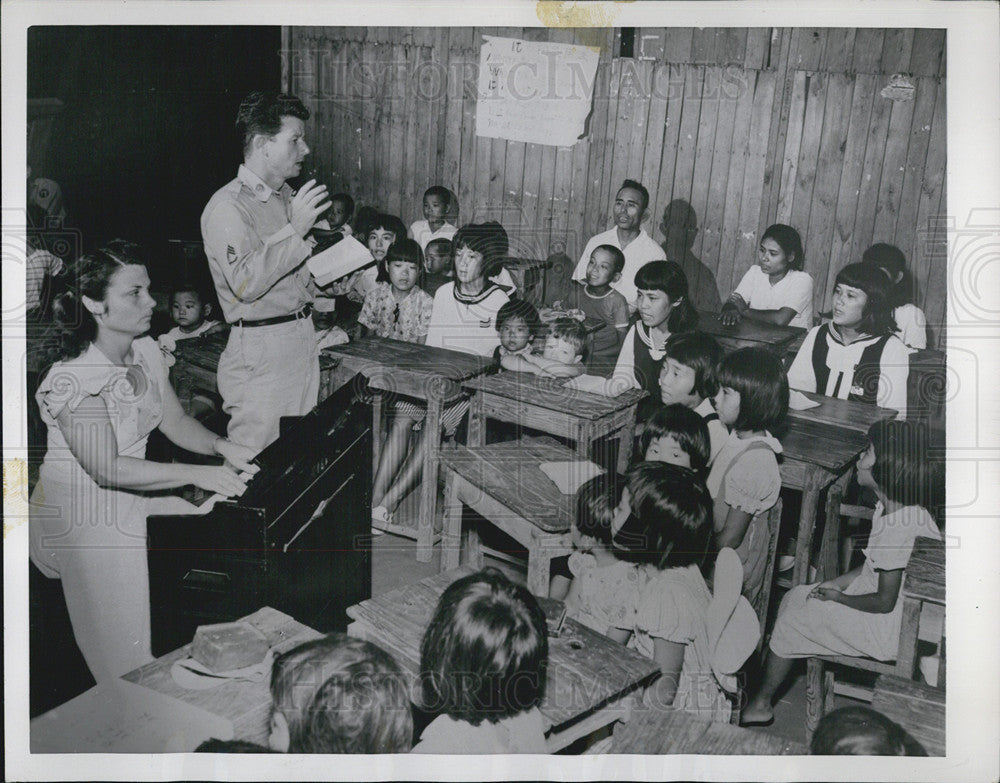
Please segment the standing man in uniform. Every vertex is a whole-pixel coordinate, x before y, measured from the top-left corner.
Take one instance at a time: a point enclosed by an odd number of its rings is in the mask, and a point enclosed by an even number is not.
[[[208,261],[225,320],[233,326],[218,368],[218,388],[229,416],[228,439],[259,450],[277,439],[280,416],[307,414],[317,403],[319,379],[318,349],[310,312],[309,273],[305,265],[313,246],[307,235],[319,217],[330,205],[325,187],[310,179],[295,193],[286,181],[297,176],[309,151],[304,138],[304,122],[310,113],[296,96],[254,91],[240,105],[236,125],[243,144],[244,160],[235,179],[213,194],[201,217],[201,228]]]

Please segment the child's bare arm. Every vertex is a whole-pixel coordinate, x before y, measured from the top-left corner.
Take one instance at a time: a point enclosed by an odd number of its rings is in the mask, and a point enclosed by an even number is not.
[[[730,506],[724,506],[725,513],[720,522],[720,509],[716,507],[716,542],[719,548],[728,547],[736,549],[741,545],[753,515]]]
[[[891,612],[895,606],[901,584],[903,573],[903,568],[886,571],[878,571],[878,588],[876,592],[856,595],[847,595],[838,589],[818,586],[810,593],[810,597],[820,600],[831,600],[862,612],[881,614]]]
[[[685,645],[656,638],[654,642],[654,651],[653,658],[660,668],[661,676],[651,686],[656,705],[671,705],[675,698],[685,654]]]
[[[826,588],[832,588],[841,591],[845,589],[862,571],[862,567],[860,566],[835,578],[823,582],[817,587]]]
[[[501,357],[501,367],[507,370],[532,373],[538,373],[540,368],[525,356],[518,354],[507,354]]]
[[[568,364],[553,360],[539,359],[537,365],[542,370],[550,376],[564,378],[571,378],[583,374],[584,368],[581,363]]]

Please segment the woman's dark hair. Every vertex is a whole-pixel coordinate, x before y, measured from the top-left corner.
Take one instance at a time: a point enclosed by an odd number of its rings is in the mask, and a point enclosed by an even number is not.
[[[798,231],[789,225],[781,224],[773,224],[766,229],[761,238],[761,243],[766,239],[772,239],[780,246],[786,257],[791,256],[788,266],[792,270],[802,270],[804,266],[804,255],[802,242]]]
[[[611,548],[613,539],[612,524],[615,510],[620,500],[622,491],[625,485],[624,477],[616,473],[605,473],[589,480],[578,489],[576,496],[576,514],[575,527],[584,535],[592,537]]]
[[[711,452],[709,434],[705,420],[693,410],[683,405],[677,403],[658,407],[646,422],[640,440],[640,459],[645,459],[645,455],[652,441],[667,436],[673,437],[684,452],[690,456],[691,469],[700,475],[705,475]]]
[[[686,275],[680,265],[672,261],[653,261],[642,266],[637,272],[634,279],[635,287],[642,290],[658,290],[664,292],[674,305],[667,322],[667,327],[671,333],[690,331],[697,327],[698,315],[690,300]]]
[[[113,240],[103,247],[80,257],[75,265],[76,282],[54,300],[52,307],[53,315],[58,331],[58,338],[47,353],[44,363],[46,369],[52,362],[78,357],[97,336],[97,322],[84,304],[83,296],[98,302],[104,302],[113,275],[126,266],[147,266],[139,245],[123,240]]]
[[[695,372],[694,392],[703,399],[712,398],[719,388],[715,376],[716,367],[723,357],[722,348],[713,337],[703,332],[690,331],[671,335],[666,342],[665,356],[684,366],[691,368]]]
[[[465,247],[474,252],[483,255],[483,274],[485,278],[490,278],[498,273],[502,264],[502,259],[509,254],[509,239],[507,233],[497,221],[489,221],[481,224],[470,223],[461,227],[452,239],[454,249],[456,253],[460,248]]]
[[[310,112],[296,95],[280,94],[273,92],[256,91],[248,94],[240,104],[236,121],[236,128],[245,155],[249,149],[255,135],[274,136],[280,132],[283,117],[290,116],[306,121],[310,116]]]
[[[912,302],[915,294],[913,279],[906,263],[906,259],[902,250],[895,246],[885,243],[876,243],[864,251],[862,258],[862,263],[872,264],[883,270],[889,278],[891,288],[890,295],[890,301],[894,308]]]
[[[886,497],[905,506],[918,505],[934,513],[938,504],[943,481],[941,460],[930,460],[927,427],[922,423],[903,420],[881,420],[872,424],[868,431],[868,439],[874,448],[875,462],[871,471],[874,480]]]
[[[895,333],[898,329],[893,315],[892,286],[888,277],[879,267],[862,263],[854,263],[846,266],[839,271],[835,280],[835,287],[841,284],[861,290],[866,294],[867,299],[863,312],[862,322],[855,328],[861,333],[878,336]]]
[[[821,719],[811,740],[810,751],[811,755],[916,756],[927,756],[926,750],[900,726],[879,712],[864,706],[850,706],[834,710]]]
[[[661,462],[639,462],[629,470],[626,480],[630,495],[631,514],[613,539],[615,554],[624,560],[652,565],[661,570],[703,564],[712,534],[712,501],[705,484],[693,470]]]
[[[384,282],[389,282],[388,271],[389,264],[395,262],[403,262],[413,264],[417,267],[417,284],[418,286],[423,274],[423,253],[418,242],[405,237],[398,239],[390,246],[384,259],[384,269],[380,268],[379,279],[384,275]]]
[[[789,388],[785,369],[779,357],[767,348],[748,347],[736,350],[724,357],[717,368],[716,379],[720,387],[729,387],[740,394],[740,407],[739,416],[732,426],[733,430],[772,430],[783,421],[787,413],[789,400]]]
[[[422,640],[420,671],[422,690],[422,709],[434,714],[444,714],[477,726],[484,720],[493,723],[540,705],[545,690],[548,658],[548,646],[545,616],[537,601],[525,587],[512,582],[498,569],[488,568],[455,581],[444,591]]]
[[[532,337],[537,336],[541,327],[541,322],[539,314],[533,304],[521,298],[516,297],[511,299],[500,307],[496,316],[496,328],[498,332],[505,323],[513,318],[522,318],[526,323]]]

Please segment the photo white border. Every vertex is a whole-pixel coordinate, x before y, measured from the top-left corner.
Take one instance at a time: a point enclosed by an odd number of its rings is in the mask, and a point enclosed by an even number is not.
[[[813,3],[748,0],[741,2],[645,2],[600,4],[616,27],[947,27],[948,164],[946,202],[960,232],[970,218],[984,221],[989,238],[973,259],[949,256],[950,303],[958,296],[975,296],[978,311],[994,317],[979,324],[956,323],[952,306],[948,328],[949,352],[972,350],[977,358],[976,406],[948,405],[948,497],[969,499],[961,508],[949,508],[948,537],[960,544],[948,550],[948,756],[942,759],[662,756],[549,757],[255,757],[209,754],[31,756],[28,752],[27,519],[19,460],[26,460],[24,399],[23,346],[4,325],[3,367],[5,632],[5,701],[6,778],[13,780],[76,779],[333,779],[685,779],[970,781],[997,780],[1000,714],[1000,639],[997,608],[1000,541],[998,483],[1000,406],[997,320],[1000,316],[1000,111],[998,92],[998,6],[992,2],[957,2],[866,0]],[[3,179],[4,249],[8,253],[8,217],[24,213],[25,134],[16,131],[26,127],[26,30],[29,25],[119,24],[424,26],[434,19],[450,26],[541,26],[534,2],[505,0],[484,7],[450,1],[352,4],[330,1],[268,3],[221,0],[206,2],[140,0],[4,0],[2,37]],[[3,263],[3,313],[23,302],[23,264]]]

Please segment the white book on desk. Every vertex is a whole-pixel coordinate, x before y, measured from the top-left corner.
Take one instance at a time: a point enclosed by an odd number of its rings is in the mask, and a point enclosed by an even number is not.
[[[123,680],[115,680],[97,685],[76,698],[30,721],[30,748],[32,753],[143,753],[190,752],[208,738],[232,739],[234,731],[231,721],[200,708],[134,683]]]
[[[367,247],[350,235],[323,251],[310,257],[306,263],[309,270],[318,285],[325,286],[373,262],[373,257]]]

